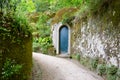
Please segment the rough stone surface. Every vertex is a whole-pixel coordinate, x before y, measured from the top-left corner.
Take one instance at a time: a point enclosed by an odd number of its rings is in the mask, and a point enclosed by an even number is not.
[[[80,15],[75,15],[75,18],[71,21],[65,23],[72,23],[68,25],[71,27],[71,53],[79,54],[83,57],[98,58],[103,60],[108,65],[114,65],[120,68],[120,10],[119,5],[120,7],[120,1],[118,0],[110,0],[113,2],[107,1],[106,0],[104,4],[103,2],[103,6],[100,6],[100,7],[97,11],[93,12],[90,11],[86,12],[88,11],[78,14]],[[61,24],[62,20],[58,22],[57,22],[54,24],[53,25],[54,27],[52,31],[53,31],[53,40],[54,46],[56,49],[56,41],[58,41],[57,34],[56,36],[57,30],[56,31],[58,25],[59,26]]]
[[[111,24],[113,23],[105,23],[103,24],[101,20],[102,19],[89,18],[86,22],[82,21],[81,24],[82,24],[79,28],[80,35],[76,33],[77,38],[75,40],[72,47],[74,51],[72,52],[75,53],[79,53],[84,56],[88,56],[92,58],[93,57],[98,57],[104,59],[107,63],[108,64],[112,64],[118,66],[120,65],[120,32],[116,30],[112,29],[112,30],[110,33],[111,27],[115,27]],[[104,28],[105,28],[109,26],[110,28],[110,29],[103,29],[103,27],[100,26],[104,26]]]

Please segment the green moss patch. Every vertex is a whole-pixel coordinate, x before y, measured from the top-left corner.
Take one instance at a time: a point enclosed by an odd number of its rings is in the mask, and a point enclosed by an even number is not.
[[[1,14],[0,19],[1,17],[0,22],[0,26],[1,24],[0,29],[0,60],[1,58],[0,66],[3,68],[5,61],[7,58],[13,60],[15,60],[17,64],[23,65],[22,66],[22,70],[21,68],[20,73],[19,75],[15,75],[10,79],[8,80],[28,80],[31,76],[32,60],[32,35],[30,31],[29,30],[28,26],[26,22],[24,23],[25,22],[20,22],[20,18],[19,20],[10,15],[3,15],[1,11],[0,13]]]

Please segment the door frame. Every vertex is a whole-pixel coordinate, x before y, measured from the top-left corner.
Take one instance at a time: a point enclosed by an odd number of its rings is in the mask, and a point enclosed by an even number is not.
[[[71,52],[71,30],[69,25],[67,24],[62,25],[58,26],[57,33],[57,54],[61,54],[60,51],[60,41],[59,43],[60,39],[60,29],[64,26],[66,26],[68,29],[68,53],[66,54],[70,54]]]

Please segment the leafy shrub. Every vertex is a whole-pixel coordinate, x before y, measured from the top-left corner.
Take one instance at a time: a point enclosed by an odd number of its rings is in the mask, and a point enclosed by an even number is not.
[[[40,44],[36,42],[31,43],[33,44],[33,51],[36,51],[34,52],[39,51],[40,48]]]
[[[20,74],[19,70],[20,71],[21,70],[22,66],[23,65],[18,64],[17,65],[15,61],[10,59],[6,59],[5,63],[3,64],[2,73],[2,79],[4,80],[8,80],[14,75]]]
[[[86,56],[87,57],[80,57],[80,63],[83,65],[88,67],[89,69],[90,65],[89,67],[90,63],[90,61],[89,63],[90,58]]]
[[[80,61],[81,55],[79,53],[76,55],[76,59],[79,61]]]
[[[98,64],[97,70],[99,75],[101,75],[101,76],[106,74],[106,65],[104,64]]]
[[[50,37],[46,37],[42,38],[40,36],[39,41],[38,39],[41,49],[41,50],[43,53],[47,53],[48,49],[48,48],[52,46],[52,41]]]
[[[107,80],[116,80],[117,76],[115,75],[108,74],[107,76]]]
[[[40,47],[40,45],[37,38],[33,38],[33,44],[32,42],[33,46],[33,51],[36,51],[34,52],[39,51]]]
[[[112,74],[113,75],[117,73],[118,68],[116,66],[112,65],[107,67],[107,72],[108,74]]]
[[[47,53],[48,51],[48,49],[51,45],[52,41],[50,37],[50,30],[51,32],[50,27],[48,22],[47,24],[48,18],[49,20],[48,16],[44,15],[46,14],[40,13],[38,14],[39,18],[36,22],[34,27],[36,28],[33,30],[34,35],[33,38],[34,38],[33,41],[33,50],[36,51],[41,51],[43,53]]]
[[[52,42],[51,37],[47,36],[49,37],[41,37],[37,39],[38,38],[34,38],[33,41],[33,50],[36,51],[40,51],[45,54],[48,54],[49,47],[50,49],[54,46],[52,46]]]
[[[90,64],[91,62],[91,67],[94,69],[96,69],[99,61],[99,58],[96,57],[96,58],[91,59]]]
[[[117,80],[120,80],[120,69],[118,69],[117,74]]]
[[[107,80],[116,80],[117,76],[117,74],[116,76],[118,68],[116,66],[112,65],[110,66],[108,66],[107,69]]]

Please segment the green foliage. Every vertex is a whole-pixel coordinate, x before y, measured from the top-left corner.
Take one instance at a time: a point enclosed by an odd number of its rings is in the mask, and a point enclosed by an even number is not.
[[[78,54],[74,54],[73,53],[72,58],[77,60],[81,62],[80,63],[88,68],[89,68],[94,71],[97,71],[98,75],[102,76],[103,77],[107,80],[119,80],[120,78],[120,69],[117,69],[119,68],[113,65],[108,66],[107,63],[106,65],[104,61],[100,61],[98,57],[94,58],[90,59],[92,58],[86,57],[82,57],[82,56]]]
[[[35,5],[32,0],[21,0],[21,1],[17,6],[16,11],[18,11],[18,12],[23,14],[33,12],[35,11],[35,6],[33,5]]]
[[[6,58],[7,57],[11,59],[14,59],[16,62],[16,64],[24,64],[22,67],[21,71],[19,75],[20,76],[13,75],[13,73],[17,72],[17,70],[21,67],[18,65],[17,66],[12,62],[8,61],[5,65],[6,65],[6,67],[0,62],[1,63],[0,66],[5,67],[3,72],[2,75],[4,75],[4,78],[9,77],[13,78],[9,80],[11,80],[15,79],[16,80],[16,79],[21,80],[26,80],[30,77],[32,64],[32,44],[31,46],[32,39],[30,27],[27,20],[25,15],[23,13],[22,15],[22,10],[20,14],[20,11],[16,8],[18,4],[19,3],[21,2],[19,2],[15,4],[16,5],[15,10],[12,8],[8,6],[9,7],[1,7],[0,16],[0,51],[3,51],[1,52],[2,58],[2,62],[5,62]],[[16,1],[14,0],[9,0],[9,2],[11,2],[6,4],[8,5],[12,5],[12,1],[14,1],[13,3]],[[14,65],[8,68],[10,69],[6,72],[5,73],[5,69],[7,69],[7,65],[8,66],[10,65]],[[7,2],[7,0],[3,0],[5,1]],[[0,76],[1,78],[1,74]],[[7,10],[8,9],[10,10]],[[7,64],[8,63],[10,64]],[[11,70],[13,71],[10,71]]]
[[[118,68],[116,66],[112,65],[110,66],[108,66],[107,69],[107,80],[116,80],[117,76],[117,74],[116,76]]]
[[[33,31],[33,37],[34,35],[33,44],[33,50],[36,51],[41,51],[43,53],[47,53],[48,52],[48,48],[51,46],[52,42],[51,38],[50,37],[50,31],[51,33],[50,28],[50,24],[48,23],[49,17],[43,13],[40,12],[39,14],[39,18],[34,27],[36,27]]]
[[[79,8],[82,4],[83,0],[69,0],[71,1],[67,0],[62,1],[64,0],[51,0],[50,4],[51,2],[50,8],[52,11],[56,11],[62,8],[67,7],[78,7]]]
[[[41,0],[35,0],[34,3],[35,3],[36,11],[39,12],[43,12],[49,10],[50,4],[49,0],[43,0],[45,1]]]
[[[119,68],[116,75],[117,75],[117,80],[120,80],[120,68]]]
[[[80,7],[81,3],[82,5],[83,0],[69,0],[71,1],[67,0],[62,1],[64,0],[43,0],[45,1],[41,0],[34,0],[35,5],[36,9],[37,12],[41,12],[50,11],[48,10],[53,11],[54,11],[54,12],[62,8],[67,7]]]
[[[33,44],[32,42],[33,46],[33,51],[36,52],[40,50],[40,44],[37,42],[33,40]]]
[[[80,61],[81,65],[82,63],[83,65],[88,67],[89,69],[90,67],[90,58],[86,56],[87,57],[82,57]]]
[[[74,55],[73,53],[72,58],[77,60],[81,62],[79,63],[89,68],[90,66],[89,67],[90,63],[90,58],[86,56],[87,57],[84,57],[79,53],[75,54]]]
[[[118,67],[117,67],[113,65],[108,66],[104,64],[98,64],[97,71],[98,69],[98,74],[102,76],[106,75],[107,77],[106,76],[107,80],[114,80],[118,79],[119,80],[120,74]]]
[[[2,80],[7,80],[12,79],[10,78],[14,75],[16,75],[20,74],[20,71],[22,67],[22,65],[18,64],[17,65],[15,61],[10,59],[6,59],[5,63],[3,64],[2,73]]]
[[[79,61],[80,61],[81,55],[79,53],[76,55],[76,59]]]
[[[24,37],[22,38],[28,37],[32,34],[31,33],[28,26],[28,23],[20,17],[19,18],[14,15],[14,16],[11,14],[9,14],[3,15],[2,11],[0,17],[1,15],[0,19],[1,18],[0,26],[1,24],[0,28],[0,32],[1,32],[0,36],[2,37],[2,40],[6,40],[4,39],[8,38],[12,41],[9,43],[13,43],[17,42],[19,44],[21,42],[21,38],[19,37]]]
[[[38,22],[36,24],[37,32],[39,33],[40,37],[44,37],[50,35],[50,27],[48,23],[47,24],[48,17],[44,14],[40,14]]]
[[[47,36],[46,37],[42,37],[36,38],[33,39],[33,50],[36,51],[40,51],[45,54],[48,54],[48,50],[51,46],[52,48],[52,41],[51,37]]]
[[[14,11],[15,12],[18,5],[21,1],[22,0],[0,0],[0,12],[2,12],[4,16],[5,15],[9,15],[7,14],[12,15],[10,14],[14,15]]]
[[[118,69],[117,74],[117,75],[120,79],[120,69]]]
[[[98,10],[98,8],[99,8],[101,4],[104,0],[86,0],[83,5],[87,6],[89,10],[94,11]]]
[[[112,74],[113,75],[117,73],[118,68],[116,66],[112,65],[110,66],[108,66],[107,69],[107,74]]]
[[[19,45],[17,41],[16,43],[16,39],[14,43],[11,43],[12,40],[8,37],[5,37],[5,40],[2,40],[2,36],[0,39],[1,42],[0,43],[1,47],[0,45],[0,50],[2,50],[2,62],[5,62],[6,58],[8,58],[12,59],[16,61],[16,64],[23,64],[21,71],[19,75],[19,76],[14,75],[13,77],[12,75],[12,79],[9,80],[11,80],[15,79],[16,80],[16,79],[21,80],[26,80],[30,77],[32,64],[32,47],[31,43],[32,43],[31,37],[23,38],[21,38],[20,36],[18,37],[21,41]],[[3,68],[3,63],[2,66]]]
[[[50,37],[46,37],[42,38],[40,37],[38,41],[39,41],[41,49],[42,52],[47,54],[49,52],[47,52],[49,47],[53,46],[52,45],[52,41]]]
[[[97,69],[99,75],[101,75],[101,76],[106,74],[106,65],[104,64],[98,64]]]
[[[90,64],[91,62],[91,67],[94,69],[96,69],[98,65],[99,60],[100,59],[96,57],[96,58],[91,59]]]
[[[0,50],[0,80],[2,76],[1,72],[2,74],[2,50]]]
[[[82,5],[81,5],[77,15],[79,16],[77,17],[83,17],[87,16],[96,15],[98,13],[101,15],[106,12],[107,12],[110,5],[113,1],[111,0],[81,0],[83,1]]]
[[[117,76],[116,75],[112,75],[110,74],[108,75],[107,76],[107,80],[116,80]]]
[[[18,25],[19,23],[21,28],[23,29],[21,30],[25,32],[25,34],[28,34],[30,33],[26,31],[28,31],[32,32],[32,27],[30,26],[28,14],[34,12],[35,10],[34,4],[32,0],[26,1],[28,0],[21,0],[21,1],[17,6],[14,17],[15,19],[18,23]],[[26,35],[26,36],[27,36],[28,35]]]
[[[22,13],[21,15],[16,8],[18,8],[18,3],[21,1],[15,0],[5,0],[7,1],[2,1],[2,3],[6,4],[6,7],[3,7],[1,6],[2,10],[3,8],[3,11],[0,12],[0,30],[1,32],[0,36],[7,36],[14,39],[12,39],[14,42],[15,36],[17,39],[17,36],[26,37],[28,37],[30,34],[30,29],[29,31],[30,28],[28,24],[27,20],[24,15],[22,16],[21,17]],[[4,8],[8,9],[10,9],[6,11],[9,11],[9,13],[4,11]],[[13,8],[11,7],[15,7],[15,9],[13,12]],[[20,41],[18,39],[15,41]],[[5,37],[2,38],[5,39]],[[16,6],[13,6],[14,5]]]

